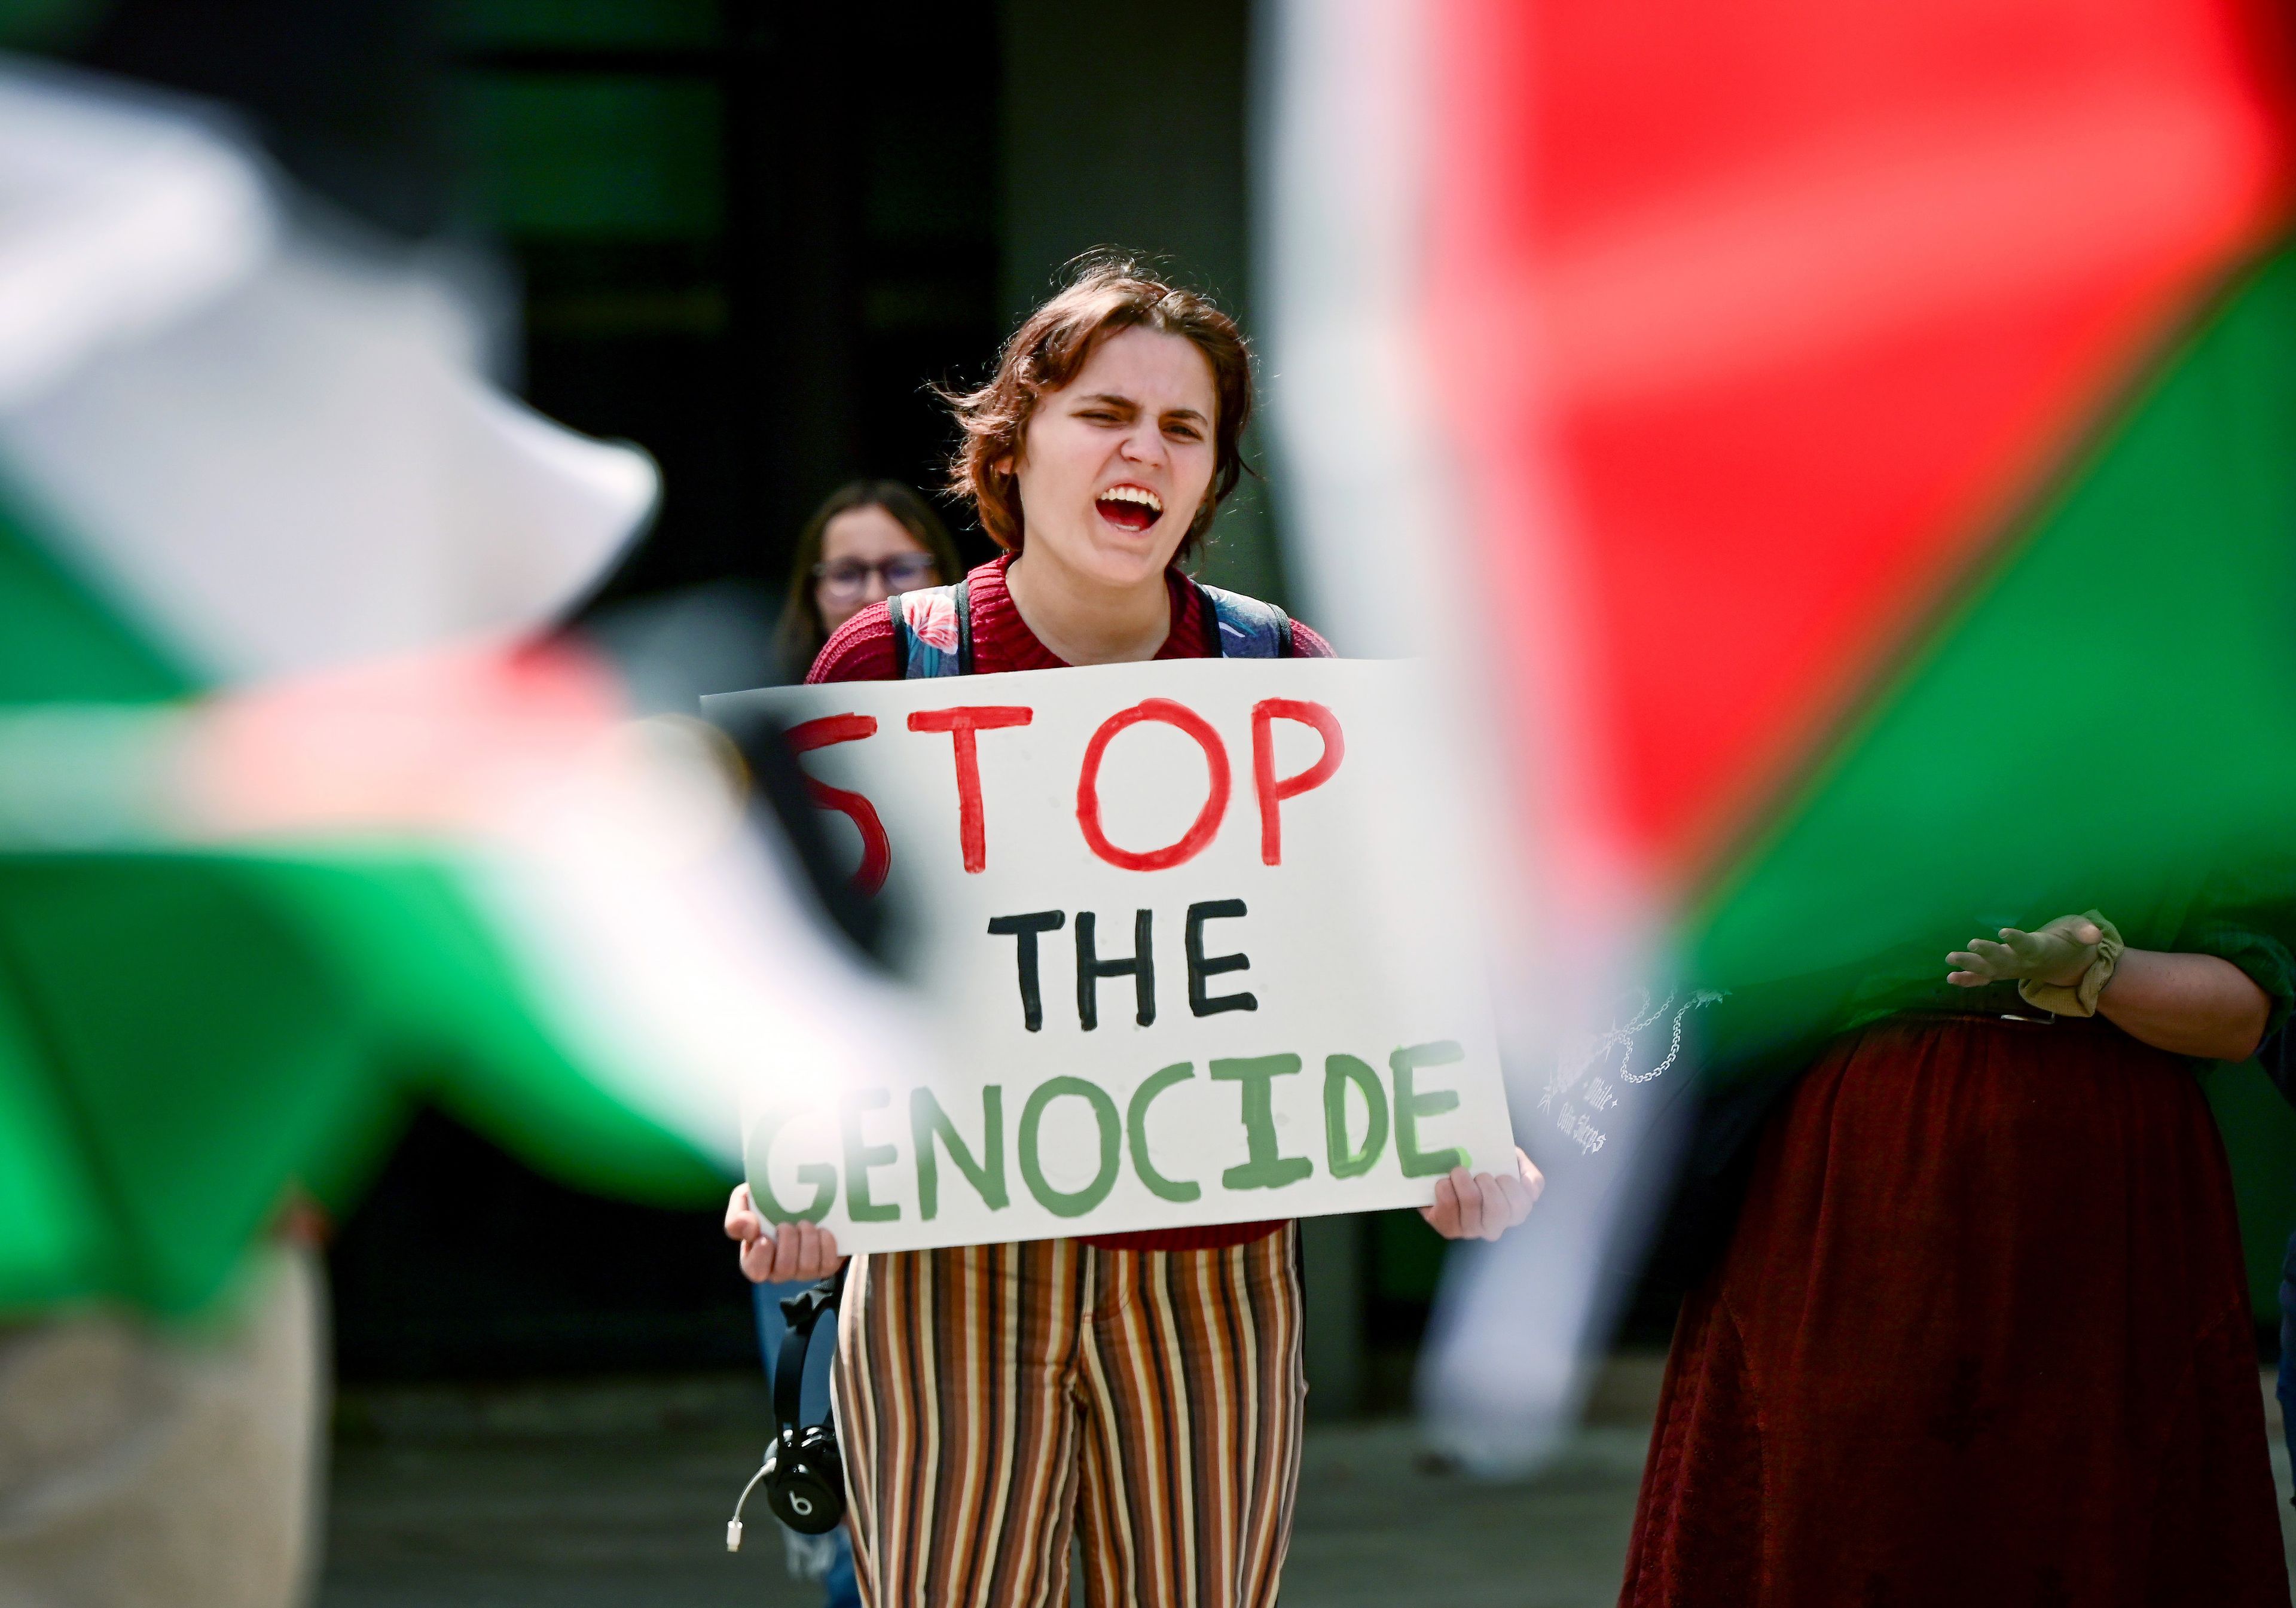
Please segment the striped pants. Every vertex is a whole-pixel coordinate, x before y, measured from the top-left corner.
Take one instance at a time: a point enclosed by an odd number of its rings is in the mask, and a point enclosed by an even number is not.
[[[1250,1244],[1202,1252],[1112,1251],[1058,1240],[856,1257],[841,1304],[835,1395],[861,1597],[872,1608],[1064,1608],[1072,1531],[1080,1538],[1087,1601],[1095,1608],[1272,1608],[1292,1520],[1304,1395],[1296,1229],[1290,1225]]]

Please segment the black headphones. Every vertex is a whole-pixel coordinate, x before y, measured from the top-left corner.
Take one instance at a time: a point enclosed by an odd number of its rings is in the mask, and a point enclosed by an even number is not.
[[[814,1331],[824,1314],[834,1310],[842,1290],[845,1271],[781,1302],[787,1327],[775,1366],[772,1394],[777,1430],[760,1466],[742,1494],[727,1531],[727,1550],[739,1550],[742,1530],[741,1514],[751,1492],[762,1482],[768,1508],[790,1529],[807,1534],[824,1534],[838,1527],[846,1508],[842,1459],[832,1423],[808,1426],[800,1423],[806,1363]]]

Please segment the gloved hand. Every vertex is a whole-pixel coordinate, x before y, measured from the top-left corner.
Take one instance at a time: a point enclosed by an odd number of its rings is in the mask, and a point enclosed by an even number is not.
[[[2084,915],[2062,916],[2033,933],[2009,927],[2001,930],[1999,941],[1974,938],[1967,949],[1948,954],[1948,982],[1965,988],[1980,987],[1997,980],[2017,980],[2021,997],[2029,1004],[2060,1015],[2087,1016],[2095,1014],[2096,998],[2110,978],[2124,946],[2117,929],[2094,908]]]

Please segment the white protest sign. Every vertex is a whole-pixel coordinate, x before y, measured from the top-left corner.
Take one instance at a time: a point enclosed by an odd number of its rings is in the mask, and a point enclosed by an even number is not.
[[[1428,749],[1426,685],[1413,665],[1375,661],[1207,660],[733,693],[703,701],[713,718],[767,715],[785,726],[861,886],[892,902],[906,936],[897,966],[919,990],[942,1060],[904,1087],[835,1087],[787,1068],[745,1116],[747,1174],[767,1217],[820,1220],[847,1250],[892,1250],[1276,1218],[1426,1203],[1454,1161],[1504,1175],[1514,1165],[1462,833]]]

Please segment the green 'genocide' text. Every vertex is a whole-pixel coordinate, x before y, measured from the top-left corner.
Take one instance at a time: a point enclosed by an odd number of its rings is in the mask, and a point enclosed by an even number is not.
[[[1207,1182],[1167,1177],[1152,1162],[1145,1128],[1155,1103],[1177,1086],[1197,1078],[1194,1062],[1167,1066],[1144,1080],[1122,1105],[1098,1084],[1068,1075],[1040,1083],[1021,1102],[1008,1151],[1004,1087],[991,1084],[981,1089],[980,1115],[968,1132],[931,1091],[919,1087],[909,1093],[907,1118],[918,1218],[930,1222],[939,1214],[947,1165],[992,1211],[1010,1206],[1009,1154],[1027,1191],[1046,1210],[1063,1218],[1083,1217],[1108,1198],[1128,1162],[1139,1183],[1162,1200],[1181,1203],[1201,1199]],[[1387,1079],[1354,1055],[1331,1054],[1323,1070],[1324,1169],[1335,1179],[1370,1174],[1392,1145],[1402,1177],[1438,1177],[1470,1159],[1458,1147],[1421,1148],[1419,1123],[1459,1107],[1456,1089],[1419,1087],[1420,1070],[1460,1062],[1464,1052],[1456,1041],[1444,1040],[1400,1047],[1389,1056]],[[797,1111],[769,1113],[754,1131],[752,1188],[761,1210],[773,1222],[820,1221],[833,1207],[842,1177],[849,1217],[856,1222],[898,1220],[901,1205],[876,1199],[873,1174],[900,1163],[902,1146],[866,1142],[863,1122],[892,1103],[891,1092],[880,1087],[850,1093],[839,1103],[841,1164],[816,1161],[799,1165],[794,1175],[812,1197],[795,1208],[778,1199],[767,1175],[773,1144]],[[1281,1190],[1314,1176],[1318,1163],[1308,1154],[1283,1154],[1274,1112],[1274,1080],[1304,1074],[1301,1056],[1278,1054],[1209,1061],[1209,1080],[1237,1085],[1246,1159],[1218,1174],[1222,1191]],[[1039,1140],[1046,1114],[1062,1101],[1081,1103],[1097,1131],[1096,1161],[1090,1180],[1077,1190],[1058,1190],[1046,1178]]]

